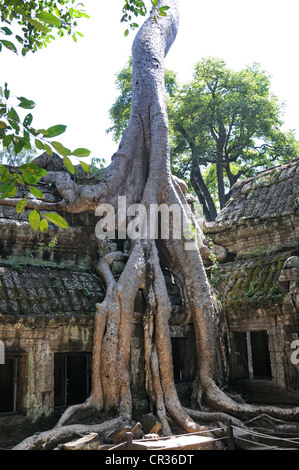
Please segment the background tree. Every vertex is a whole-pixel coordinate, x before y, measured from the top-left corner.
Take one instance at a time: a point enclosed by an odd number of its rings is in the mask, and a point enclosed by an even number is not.
[[[219,209],[223,208],[229,197],[230,189],[238,179],[254,175],[258,171],[289,161],[299,155],[298,144],[292,131],[284,132],[282,128],[283,106],[271,91],[271,81],[269,76],[256,64],[236,72],[229,69],[223,61],[215,58],[207,58],[196,64],[193,81],[179,87],[175,73],[167,70],[165,74],[165,81],[168,94],[168,113],[170,124],[171,152],[171,163],[174,174],[188,181],[197,195],[207,221],[214,220]],[[118,73],[116,83],[120,94],[110,109],[110,115],[113,125],[107,132],[113,132],[113,137],[117,142],[128,121],[130,113],[132,72],[130,62]]]
[[[191,183],[203,207],[207,220],[213,220],[217,213],[217,207],[223,208],[229,197],[230,189],[238,179],[251,176],[256,172],[269,167],[289,161],[298,156],[298,147],[293,131],[283,132],[282,114],[283,108],[277,97],[271,92],[271,81],[267,73],[261,70],[258,63],[236,72],[229,69],[223,61],[215,58],[205,58],[196,65],[193,80],[180,88],[176,95],[169,100],[169,114],[173,132],[172,141],[173,161],[180,170],[182,176],[189,173]],[[217,199],[213,198],[215,194],[215,184],[217,189]],[[180,161],[182,153],[185,157]]]
[[[37,149],[33,148],[26,150],[28,149],[23,149],[17,154],[16,155],[12,146],[9,147],[4,149],[0,152],[0,164],[12,165],[13,166],[18,166],[25,163],[28,163],[36,157],[38,156],[38,154]]]

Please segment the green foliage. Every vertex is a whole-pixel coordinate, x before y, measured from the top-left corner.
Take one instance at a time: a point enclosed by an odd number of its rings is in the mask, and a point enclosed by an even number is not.
[[[0,33],[3,37],[3,40],[0,35],[0,51],[4,47],[16,53],[21,47],[21,53],[24,57],[29,51],[34,52],[43,47],[47,47],[48,43],[55,39],[55,33],[59,38],[70,34],[75,42],[77,39],[77,35],[82,36],[82,34],[76,30],[77,24],[77,20],[81,18],[90,18],[83,9],[84,5],[81,3],[75,4],[75,0],[59,0],[55,1],[43,0],[0,0],[0,10],[1,16]]]
[[[45,150],[50,156],[55,151],[60,154],[63,158],[68,156],[84,158],[90,156],[90,150],[83,148],[78,148],[73,151],[67,148],[61,143],[52,139],[57,137],[65,132],[67,126],[60,124],[54,125],[46,129],[38,129],[32,126],[33,116],[31,112],[27,113],[28,109],[32,109],[36,106],[33,101],[23,97],[15,98],[19,101],[16,103],[9,102],[10,94],[7,83],[5,83],[4,88],[0,87],[0,141],[4,149],[7,148],[13,149],[15,155],[19,154],[24,148],[28,150],[33,149],[33,144],[39,150]],[[24,116],[20,116],[23,109],[26,111]]]
[[[5,164],[15,166],[17,166],[23,163],[29,163],[33,158],[37,157],[38,153],[36,148],[34,147],[30,149],[26,149],[24,148],[17,154],[15,154],[13,144],[10,145],[10,146],[3,149],[0,153],[0,164]]]
[[[75,0],[58,0],[53,2],[46,0],[0,0],[1,21],[0,26],[0,53],[3,47],[17,54],[21,46],[21,53],[24,57],[28,52],[35,52],[49,43],[55,38],[54,34],[61,38],[66,34],[71,35],[76,42],[77,35],[82,36],[76,29],[78,18],[89,17],[83,10],[83,3],[75,4]],[[35,106],[35,102],[22,96],[16,98],[12,97],[7,82],[0,88],[0,143],[2,147],[2,161],[4,155],[8,163],[18,164],[22,161],[21,152],[29,152],[34,148],[45,151],[51,156],[55,150],[61,156],[67,169],[74,175],[75,169],[70,157],[81,159],[90,155],[90,151],[84,148],[78,148],[73,151],[67,148],[60,142],[54,139],[65,132],[66,126],[62,124],[57,124],[45,129],[33,127],[33,116],[32,111]],[[15,197],[19,191],[24,194],[27,188],[35,199],[43,199],[43,194],[36,186],[37,182],[48,173],[27,160],[26,164],[20,166],[18,171],[2,165],[0,167],[0,199]],[[42,216],[36,208],[29,215],[29,222],[34,230],[46,231],[48,227],[47,219],[61,228],[67,228],[67,222],[56,214],[49,214]],[[28,203],[27,198],[25,197],[17,202],[17,212],[22,215]],[[80,165],[86,172],[90,171],[88,165],[79,159]]]
[[[125,3],[122,9],[123,17],[122,15],[121,21],[129,24],[130,29],[134,30],[140,26],[134,21],[135,17],[141,16],[145,16],[147,12],[147,8],[143,0],[125,0]],[[151,12],[154,11],[154,18],[156,22],[162,17],[167,15],[168,6],[162,6],[158,8],[158,0],[151,0],[151,6],[152,4]],[[125,36],[128,36],[129,32],[129,29],[126,29],[124,33]]]
[[[214,202],[223,207],[227,199],[224,195],[238,179],[254,175],[257,171],[298,158],[298,143],[292,131],[282,132],[282,116],[283,106],[271,91],[270,77],[256,63],[239,71],[230,70],[222,60],[211,58],[205,58],[195,66],[193,81],[182,86],[167,104],[171,126],[173,164],[179,168],[182,176],[188,172],[200,171],[204,181],[205,189],[201,183],[201,194],[206,189],[213,196]],[[183,153],[184,159],[180,160]]]
[[[165,85],[168,97],[167,103],[170,126],[171,152],[171,163],[173,173],[187,181],[189,187],[195,191],[203,208],[204,214],[208,220],[213,220],[217,214],[217,210],[223,207],[229,197],[230,188],[241,178],[253,176],[259,171],[287,162],[299,156],[299,145],[293,131],[282,131],[283,106],[271,91],[270,76],[255,63],[239,71],[230,70],[222,60],[214,58],[205,58],[195,66],[193,81],[179,86],[174,72],[165,70]],[[128,124],[131,110],[132,62],[131,58],[116,76],[116,85],[119,95],[109,110],[110,118],[113,124],[107,131],[113,133],[114,141],[119,141]]]

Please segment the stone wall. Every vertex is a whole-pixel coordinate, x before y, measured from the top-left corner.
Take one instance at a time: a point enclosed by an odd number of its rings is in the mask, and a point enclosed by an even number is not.
[[[64,368],[69,361],[83,358],[90,362],[93,344],[93,320],[96,304],[104,299],[105,287],[95,270],[98,259],[106,253],[122,248],[117,242],[109,241],[100,242],[95,236],[95,227],[98,220],[94,213],[86,212],[72,215],[61,213],[68,221],[70,227],[66,230],[59,229],[50,223],[48,232],[35,232],[30,226],[28,220],[29,211],[25,211],[20,219],[14,207],[0,204],[0,341],[4,342],[6,365],[0,365],[0,375],[2,369],[2,390],[0,398],[8,400],[7,394],[14,395],[14,405],[10,404],[9,412],[11,417],[15,416],[14,411],[33,423],[53,414],[55,407],[55,379],[60,373],[66,375]],[[135,300],[135,309],[131,347],[131,382],[134,407],[134,411],[148,410],[148,399],[145,388],[144,348],[143,339],[143,313],[146,308],[141,290]],[[171,337],[186,339],[185,349],[193,359],[184,365],[189,381],[195,373],[196,362],[195,358],[193,330],[188,326],[180,327],[184,314],[180,293],[170,273],[165,271],[165,276],[173,309],[171,320]],[[53,187],[40,183],[39,188],[48,202],[59,202],[60,198]],[[116,278],[121,274],[124,264],[116,261],[112,266],[112,271]],[[8,429],[8,422],[0,408],[0,432],[2,423],[6,423],[4,429]],[[14,382],[14,389],[8,382]]]
[[[232,191],[231,199],[214,223],[205,224],[204,230],[207,237],[227,250],[227,258],[207,270],[223,308],[218,321],[222,326],[221,348],[229,353],[229,378],[232,385],[237,386],[253,401],[258,400],[280,402],[297,401],[299,394],[299,366],[291,362],[292,341],[298,339],[299,329],[299,213],[299,162],[294,162],[236,184]],[[60,355],[92,355],[93,316],[96,302],[102,302],[106,288],[94,271],[99,257],[109,251],[121,248],[115,242],[97,243],[94,231],[97,220],[93,214],[87,212],[73,216],[65,214],[70,226],[68,230],[58,229],[51,225],[47,233],[34,232],[29,225],[26,211],[20,221],[14,208],[0,204],[0,340],[4,342],[6,356],[16,359],[18,385],[16,389],[16,411],[35,421],[52,413],[55,405],[55,356]],[[189,385],[196,368],[195,342],[192,324],[182,326],[185,315],[182,298],[170,272],[163,270],[172,305],[170,328],[174,351],[180,364],[174,364],[178,379],[186,379]],[[143,295],[140,291],[136,298],[131,351],[131,376],[134,410],[146,409],[148,403],[145,387],[143,333],[142,316],[145,308]],[[266,337],[271,373],[265,380],[255,378],[254,348],[262,348]],[[58,201],[55,190],[41,187],[49,201]],[[227,375],[225,362],[219,355],[218,362],[223,377]],[[118,277],[123,267],[119,262],[113,266],[113,274]],[[251,365],[248,353],[249,342],[252,348]],[[240,373],[248,372],[248,377],[240,379]],[[262,384],[261,396],[257,386]],[[186,387],[182,392],[185,400]]]
[[[261,173],[255,178],[250,178],[236,184],[232,189],[231,199],[214,222],[206,224],[204,229],[206,236],[211,238],[215,243],[224,246],[228,253],[226,261],[215,266],[209,274],[227,317],[230,347],[230,379],[251,401],[281,402],[298,401],[299,393],[299,366],[291,362],[292,342],[298,338],[299,330],[299,279],[298,275],[299,235],[298,203],[299,199],[299,163],[297,161]],[[271,370],[270,376],[256,379],[253,372],[246,377],[245,370],[255,358],[248,359],[248,354],[256,354],[254,350],[249,352],[251,339],[259,336],[267,345]]]
[[[54,354],[58,352],[88,352],[92,350],[92,339],[93,323],[92,319],[74,318],[60,319],[37,319],[33,318],[19,319],[14,322],[7,321],[1,324],[1,337],[5,344],[5,356],[19,357],[18,384],[17,391],[18,395],[17,410],[23,413],[35,421],[43,415],[47,416],[52,413],[54,406]]]

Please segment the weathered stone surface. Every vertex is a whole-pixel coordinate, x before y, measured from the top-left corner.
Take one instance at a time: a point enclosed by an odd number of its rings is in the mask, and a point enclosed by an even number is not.
[[[126,433],[132,433],[132,427],[130,426],[126,426],[115,430],[110,437],[111,437],[111,441],[115,444],[126,442]]]
[[[295,161],[261,173],[257,176],[237,183],[232,189],[231,198],[226,206],[219,214],[215,222],[207,223],[204,228],[205,234],[213,239],[214,243],[226,247],[229,256],[211,272],[211,283],[217,291],[226,315],[228,343],[232,349],[229,355],[231,380],[238,376],[240,363],[246,363],[246,346],[236,345],[235,334],[239,333],[263,331],[267,334],[272,376],[266,385],[268,393],[260,392],[256,386],[254,390],[254,381],[247,381],[247,386],[252,400],[257,399],[278,401],[296,400],[299,396],[299,366],[292,363],[290,345],[293,340],[298,338],[299,330],[299,256],[298,248],[299,238],[299,162]]]
[[[257,177],[248,178],[235,184],[231,191],[231,197],[226,206],[219,214],[214,222],[206,223],[204,227],[205,234],[213,238],[215,243],[226,248],[229,253],[237,254],[242,253],[250,253],[259,248],[266,250],[275,248],[295,245],[299,238],[299,162],[295,161],[260,173]]]
[[[140,418],[140,422],[145,433],[146,434],[158,434],[162,427],[162,425],[157,419],[154,415],[153,413],[148,413],[150,414],[145,415]]]
[[[91,433],[79,439],[63,444],[62,443],[59,447],[60,450],[98,450],[99,446],[99,435],[96,433]]]
[[[104,289],[103,282],[98,278],[91,274],[76,270],[69,270],[46,266],[11,265],[0,262],[0,311],[3,316],[1,320],[5,320],[4,315],[14,316],[21,315],[37,316],[39,315],[84,314],[90,314],[95,311],[95,303],[103,301],[104,295]]]
[[[183,451],[184,450],[216,450],[216,445],[215,441],[211,438],[203,436],[191,435],[187,436],[182,436],[164,439],[146,440],[133,443],[133,450],[173,450]]]

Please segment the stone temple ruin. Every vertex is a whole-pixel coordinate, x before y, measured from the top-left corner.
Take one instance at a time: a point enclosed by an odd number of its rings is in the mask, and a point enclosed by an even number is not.
[[[47,233],[34,232],[26,219],[26,212],[20,220],[13,206],[0,205],[0,337],[5,353],[5,363],[0,365],[0,437],[10,435],[11,430],[32,434],[33,427],[49,426],[49,420],[56,419],[66,406],[83,402],[90,392],[94,304],[103,300],[106,288],[95,272],[95,266],[99,257],[112,250],[120,249],[116,242],[99,242],[95,235],[96,215],[88,212],[63,216],[68,220],[70,228],[64,231],[51,226]],[[225,260],[205,266],[219,304],[223,354],[227,357],[228,368],[219,360],[220,374],[230,388],[239,393],[249,402],[261,403],[292,404],[299,403],[299,367],[294,348],[299,332],[299,160],[289,164],[277,167],[235,184],[230,199],[215,221],[203,225],[206,237],[227,250]],[[165,269],[164,273],[172,303],[171,329],[175,380],[182,400],[189,407],[191,392],[191,385],[196,369],[195,343],[192,323],[184,324],[185,317],[183,300],[170,272]],[[132,393],[136,413],[147,412],[147,397],[145,389],[142,315],[145,307],[141,290],[135,301],[134,329],[132,338],[131,371]],[[38,187],[42,190],[46,201],[59,201],[59,197],[53,188],[41,182]],[[113,264],[114,275],[119,276],[123,267],[121,261]]]
[[[261,173],[256,177],[247,179],[235,184],[229,202],[213,223],[207,223],[204,233],[216,243],[226,247],[228,255],[226,261],[218,266],[210,278],[224,307],[227,322],[229,343],[230,382],[251,402],[276,403],[298,403],[299,391],[299,367],[296,363],[294,349],[299,331],[299,224],[299,161],[293,162]]]

